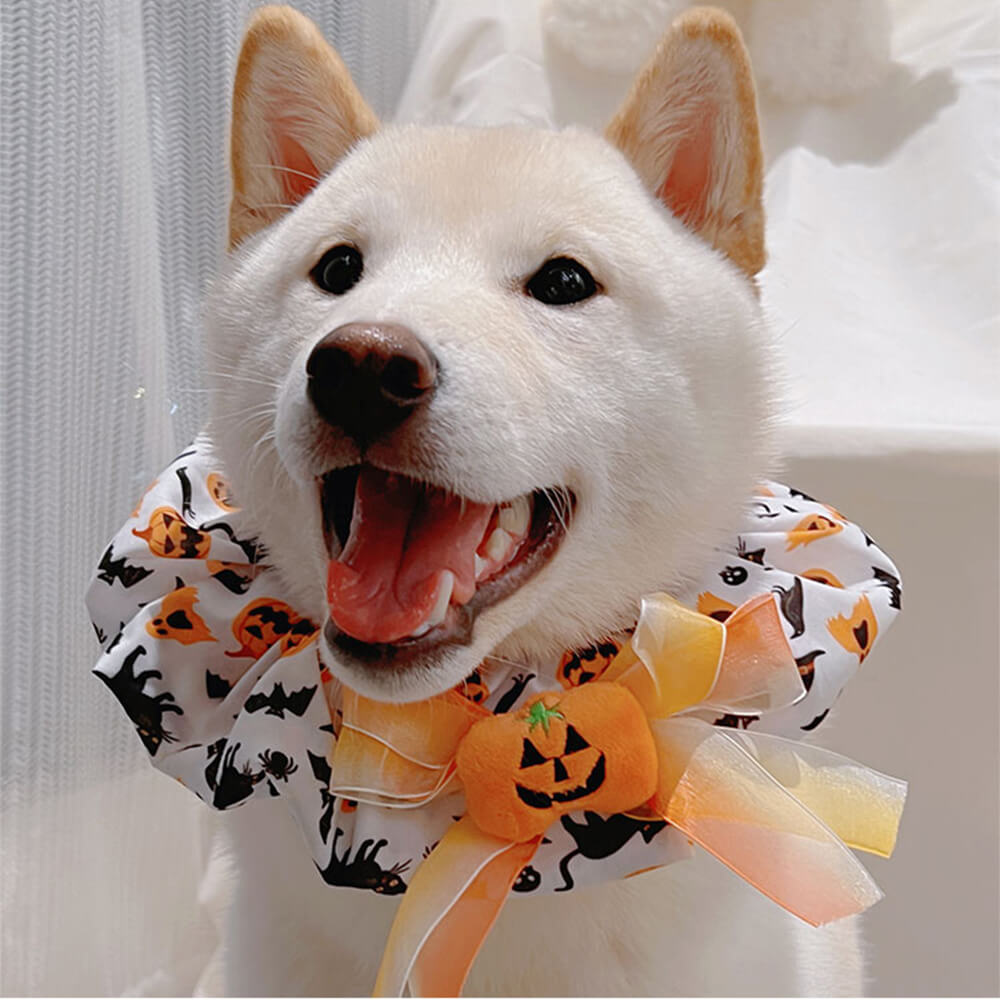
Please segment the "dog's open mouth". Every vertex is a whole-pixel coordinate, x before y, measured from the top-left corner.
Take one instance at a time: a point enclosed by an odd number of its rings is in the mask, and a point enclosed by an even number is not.
[[[433,485],[366,464],[327,473],[319,483],[328,556],[327,596],[330,618],[326,631],[328,641],[365,660],[401,662],[444,642],[468,642],[476,614],[517,590],[552,557],[565,533],[576,500],[568,489],[560,487],[535,491],[505,502],[483,505]]]

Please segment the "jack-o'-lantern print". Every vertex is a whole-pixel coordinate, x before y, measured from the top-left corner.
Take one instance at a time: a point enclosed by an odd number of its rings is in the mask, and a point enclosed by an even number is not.
[[[613,813],[635,808],[650,798],[656,785],[657,757],[653,739],[640,704],[625,687],[597,681],[563,692],[545,692],[517,711],[476,721],[459,746],[455,762],[466,794],[468,813],[482,830],[503,839],[522,842],[540,835],[561,816],[579,809]]]
[[[181,584],[172,592],[164,597],[157,615],[146,624],[146,631],[155,638],[175,640],[184,645],[217,640],[202,618],[194,610],[194,606],[198,599],[198,589],[193,586],[185,586]]]
[[[482,704],[490,694],[489,689],[482,677],[481,670],[478,668],[455,689],[459,694],[476,704]]]
[[[154,509],[146,528],[142,530],[133,529],[132,534],[146,541],[152,554],[158,556],[168,558],[187,558],[202,559],[207,557],[211,547],[211,538],[208,534],[188,525],[180,514],[173,508],[164,506]]]
[[[859,656],[859,664],[865,660],[877,637],[878,631],[877,620],[870,602],[867,596],[862,596],[854,606],[850,616],[839,615],[829,619],[827,625],[829,632],[844,649]]]
[[[290,605],[277,599],[265,597],[255,600],[244,607],[233,621],[232,632],[240,647],[233,651],[226,651],[226,656],[258,658],[278,642],[281,646],[281,657],[301,648],[315,638],[317,629],[310,621],[298,615]]]
[[[229,482],[221,473],[210,473],[206,480],[206,487],[211,498],[222,510],[229,512],[238,512],[241,508],[234,500]]]
[[[735,609],[736,605],[706,591],[699,594],[697,600],[697,608],[698,612],[721,622],[725,622]]]
[[[620,651],[620,646],[610,638],[583,649],[566,651],[562,656],[556,675],[561,685],[568,689],[597,680]]]
[[[797,547],[807,545],[821,538],[829,537],[842,531],[844,525],[824,515],[810,514],[801,520],[792,530],[787,533],[787,551],[791,551]]]
[[[804,578],[832,587],[840,589],[844,589],[843,585],[836,575],[828,570],[818,568],[814,568],[803,571],[800,575]]]

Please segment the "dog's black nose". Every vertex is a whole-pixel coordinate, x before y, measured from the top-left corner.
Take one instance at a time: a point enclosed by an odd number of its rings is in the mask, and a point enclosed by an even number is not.
[[[404,326],[388,323],[349,323],[331,332],[314,347],[307,361],[308,396],[323,419],[361,443],[367,442],[398,425],[430,398],[437,382],[437,364],[434,357],[414,333]]]

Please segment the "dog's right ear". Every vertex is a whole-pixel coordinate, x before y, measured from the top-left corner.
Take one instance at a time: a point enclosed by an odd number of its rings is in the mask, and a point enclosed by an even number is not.
[[[378,120],[358,91],[338,54],[330,47],[312,21],[288,6],[269,6],[258,9],[251,18],[240,53],[234,85],[231,138],[232,196],[229,225],[229,248],[273,222],[300,201],[357,141],[377,130]]]
[[[606,137],[624,153],[647,186],[683,223],[724,254],[752,278],[764,265],[763,163],[755,95],[748,54],[734,20],[715,8],[692,8],[676,20],[637,79],[623,105],[606,129]]]

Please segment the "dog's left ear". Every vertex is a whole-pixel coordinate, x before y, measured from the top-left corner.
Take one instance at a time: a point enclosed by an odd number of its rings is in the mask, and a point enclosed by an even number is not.
[[[752,278],[764,266],[763,162],[754,89],[748,55],[736,24],[728,15],[714,8],[693,8],[677,19],[637,79],[619,112],[607,127],[606,137],[624,153],[650,190],[686,225],[727,256]]]
[[[239,57],[234,86],[231,136],[232,194],[229,235],[230,248],[272,222],[302,199],[357,141],[375,131],[379,122],[354,85],[346,66],[312,21],[289,6],[267,6],[255,11],[248,25]]]

